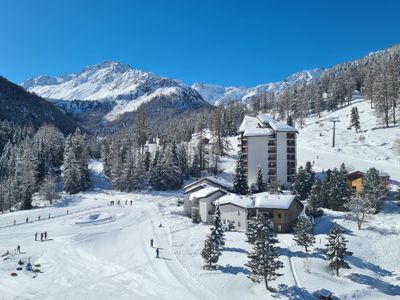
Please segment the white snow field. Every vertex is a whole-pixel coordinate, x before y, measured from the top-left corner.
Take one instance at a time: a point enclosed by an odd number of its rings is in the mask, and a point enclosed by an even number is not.
[[[62,199],[52,206],[41,203],[41,208],[28,211],[18,211],[0,215],[0,256],[9,250],[12,255],[0,257],[0,299],[297,299],[318,299],[313,295],[322,289],[333,292],[337,299],[400,299],[400,208],[395,204],[393,191],[399,187],[400,171],[398,157],[392,153],[392,142],[400,133],[399,127],[384,129],[375,129],[375,119],[367,102],[360,99],[353,104],[359,107],[363,140],[352,130],[347,130],[351,106],[322,117],[322,121],[336,115],[342,122],[337,124],[337,148],[331,148],[331,124],[325,121],[323,127],[312,118],[306,120],[306,126],[300,130],[298,151],[299,163],[303,164],[307,160],[314,160],[316,171],[339,166],[342,161],[349,166],[363,170],[373,166],[391,175],[391,192],[383,210],[378,214],[368,217],[361,231],[348,214],[326,210],[323,217],[316,219],[316,244],[307,255],[294,243],[292,234],[278,234],[281,250],[281,259],[284,264],[283,275],[270,284],[277,289],[275,293],[266,292],[264,285],[251,282],[247,277],[249,271],[244,265],[247,261],[247,252],[250,248],[243,233],[230,231],[226,235],[226,247],[218,263],[219,267],[216,271],[202,270],[203,262],[200,254],[209,226],[202,224],[192,224],[190,219],[183,215],[183,208],[177,206],[177,199],[182,196],[182,191],[164,192],[119,193],[114,191],[102,173],[102,163],[95,161],[90,162],[91,174],[94,186],[91,190],[71,196],[64,195]],[[327,233],[335,221],[344,227],[349,249],[354,255],[348,258],[351,270],[341,270],[339,278],[335,276],[325,260],[323,251]],[[231,179],[235,166],[236,138],[230,138],[234,147],[221,163],[225,178]],[[26,263],[29,258],[33,264],[40,264],[41,273],[34,277],[32,272],[16,271],[20,258]],[[34,241],[35,232],[41,233],[47,231],[48,241]],[[155,249],[150,247],[151,238],[160,249],[160,259],[155,258]],[[17,245],[21,246],[21,254],[13,254]],[[9,276],[14,271],[18,276]],[[111,200],[115,201],[115,205],[110,205]]]

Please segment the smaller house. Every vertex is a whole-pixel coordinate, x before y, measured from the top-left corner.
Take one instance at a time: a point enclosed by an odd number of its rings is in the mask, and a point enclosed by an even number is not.
[[[219,188],[223,193],[221,196],[225,194],[232,189],[232,185],[221,178],[209,176],[210,177],[205,177],[191,183],[187,185],[183,188],[184,192],[184,200],[183,198],[185,214],[192,218],[193,208],[196,213],[200,213],[200,206],[199,208],[200,199],[206,197],[215,197],[215,195],[213,196],[214,191],[212,189],[208,189],[202,193],[195,194],[197,192],[206,188],[214,187],[215,188]],[[192,193],[196,195],[192,197]],[[204,198],[201,202],[205,202]]]
[[[214,205],[218,205],[220,207],[222,222],[225,224],[232,223],[237,231],[247,231],[248,227],[248,220],[260,214],[265,214],[272,220],[275,232],[290,232],[297,219],[304,207],[302,203],[294,195],[288,194],[271,194],[266,192],[248,196],[242,196],[234,194],[230,194],[223,196],[214,202]]]
[[[359,194],[363,192],[364,187],[364,183],[365,173],[361,171],[357,170],[352,172],[351,172],[346,175],[347,185],[352,191],[354,193]],[[380,176],[382,182],[386,185],[387,185],[390,177],[388,173],[383,172],[379,172],[379,176]]]
[[[207,186],[195,192],[190,195],[189,199],[192,207],[191,216],[198,215],[201,221],[207,223],[211,223],[214,212],[213,202],[217,199],[225,195],[227,193],[218,187]]]

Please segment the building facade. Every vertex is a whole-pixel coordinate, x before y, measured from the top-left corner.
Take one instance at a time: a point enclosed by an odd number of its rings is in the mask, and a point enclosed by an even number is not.
[[[243,156],[244,164],[249,186],[256,183],[257,179],[258,168],[261,167],[264,181],[269,183],[272,179],[276,179],[278,183],[286,188],[290,186],[297,164],[297,142],[296,137],[298,133],[297,129],[293,127],[275,120],[266,114],[261,114],[256,117],[245,116],[239,129],[239,150]]]

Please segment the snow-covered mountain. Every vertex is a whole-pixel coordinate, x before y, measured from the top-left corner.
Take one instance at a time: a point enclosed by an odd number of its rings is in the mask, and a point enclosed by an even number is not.
[[[109,110],[103,118],[107,121],[113,121],[119,118],[124,113],[135,111],[141,104],[159,99],[174,98],[169,100],[174,100],[178,108],[181,106],[190,107],[190,105],[197,107],[207,104],[197,92],[190,87],[186,86],[181,82],[170,78],[160,77],[154,74],[134,69],[130,66],[119,62],[106,61],[99,64],[87,67],[77,74],[70,74],[60,77],[40,76],[29,79],[21,84],[24,88],[45,98],[53,100],[60,107],[67,112],[80,113],[86,108],[93,109],[100,106],[104,109],[104,105],[99,105],[99,102],[103,103],[107,103],[106,107],[110,107],[110,112]],[[97,103],[96,105],[91,105],[85,104],[89,101]]]
[[[242,101],[248,104],[248,101],[251,97],[259,95],[266,92],[271,92],[278,93],[284,89],[285,87],[303,84],[319,77],[324,70],[325,69],[319,68],[298,72],[288,77],[287,79],[277,82],[263,84],[253,87],[248,88],[244,87],[236,87],[232,86],[228,87],[212,84],[196,83],[192,85],[192,88],[199,92],[200,95],[208,102],[212,104],[216,104],[229,101]]]

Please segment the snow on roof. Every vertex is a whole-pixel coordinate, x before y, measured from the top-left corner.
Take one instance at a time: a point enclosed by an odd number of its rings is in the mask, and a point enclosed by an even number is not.
[[[272,135],[274,131],[287,132],[298,132],[297,129],[284,123],[279,122],[275,120],[267,114],[259,114],[257,117],[245,116],[239,128],[239,132],[242,132],[244,136],[265,136]],[[265,127],[268,123],[269,127]],[[266,124],[264,125],[261,124]]]
[[[224,179],[220,177],[212,176],[207,176],[209,177],[204,177],[197,180],[183,187],[183,189],[187,191],[191,189],[193,187],[197,185],[199,185],[199,186],[205,181],[209,181],[224,188],[229,189],[229,190],[233,188],[233,184]]]
[[[291,205],[295,199],[295,195],[275,194],[264,193],[260,193],[255,195],[255,207],[258,208],[282,209],[288,209]]]
[[[221,191],[221,189],[217,187],[207,186],[202,189],[191,194],[189,198],[191,200],[195,198],[202,198],[207,197],[214,193],[218,191]]]
[[[256,117],[246,116],[245,116],[239,128],[239,132],[242,132],[244,136],[262,136],[271,135],[274,133],[273,132],[270,128],[266,128],[260,127],[260,122]]]
[[[223,196],[215,201],[214,200],[214,205],[232,204],[240,207],[247,208],[253,208],[254,206],[254,200],[247,196],[242,196],[235,194],[228,194],[224,196]]]
[[[257,117],[262,123],[269,124],[273,130],[277,131],[290,132],[298,132],[297,129],[291,126],[273,119],[272,117],[267,114],[259,114]]]
[[[283,194],[271,194],[266,192],[248,196],[242,196],[235,194],[228,194],[214,201],[214,205],[232,204],[240,207],[247,208],[256,208],[279,209],[288,209],[291,205],[295,199],[295,195]]]
[[[233,188],[233,184],[225,179],[220,177],[212,176],[207,176],[209,177],[205,177],[205,179],[228,189],[232,189]]]
[[[246,115],[243,120],[240,126],[238,131],[240,132],[244,132],[249,129],[251,128],[255,128],[257,127],[259,122],[257,118],[249,116]]]

